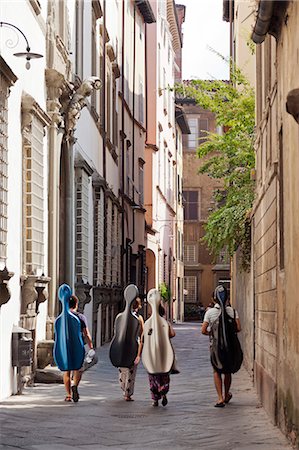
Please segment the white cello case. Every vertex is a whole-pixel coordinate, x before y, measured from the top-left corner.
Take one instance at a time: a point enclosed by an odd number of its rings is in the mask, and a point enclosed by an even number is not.
[[[149,374],[157,374],[170,372],[174,359],[174,353],[169,336],[169,324],[164,318],[160,316],[158,311],[161,300],[160,294],[157,289],[151,289],[148,293],[147,300],[151,307],[152,311],[152,315],[146,321],[144,325],[144,343],[142,355],[142,361],[145,368]]]

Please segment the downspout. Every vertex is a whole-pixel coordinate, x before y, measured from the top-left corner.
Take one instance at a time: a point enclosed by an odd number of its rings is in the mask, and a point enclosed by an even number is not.
[[[145,25],[145,118],[146,138],[146,145],[148,141],[148,76],[147,69],[148,65],[147,50],[147,28],[148,26],[146,22]]]
[[[274,4],[273,0],[260,0],[257,18],[252,34],[252,38],[253,42],[257,44],[261,44],[265,39],[266,35],[268,32],[273,12],[273,6]]]
[[[133,114],[132,123],[132,185],[133,193],[132,197],[134,205],[135,203],[135,92],[136,60],[136,4],[134,2],[134,22],[133,41],[134,39],[133,46],[133,95],[132,116]],[[135,210],[136,209],[132,208],[132,231],[133,237],[131,241],[130,240],[130,245],[135,242]]]
[[[121,79],[122,101],[122,108],[121,131],[121,156],[122,154],[121,161],[121,196],[122,218],[122,233],[121,256],[121,285],[124,286],[125,279],[124,274],[124,264],[125,246],[124,241],[125,243],[125,220],[124,197],[124,187],[125,165],[124,166],[125,151],[124,114],[124,67],[125,63],[124,50],[125,28],[125,2],[122,2],[122,70]]]
[[[106,0],[103,0],[103,57],[102,78],[103,82],[102,107],[103,117],[102,121],[103,139],[103,156],[102,160],[103,164],[103,177],[106,181],[106,83],[106,24]],[[107,199],[106,190],[104,193],[104,213],[105,221],[103,237],[104,243],[103,242],[104,250],[104,254],[106,254],[107,244],[107,217],[106,217]],[[104,263],[104,281],[106,281],[106,269]]]
[[[231,57],[230,64],[230,71],[232,71],[232,66],[233,48],[233,26],[232,28],[233,20],[233,1],[235,0],[230,0],[229,3],[229,18],[230,36],[230,59]]]

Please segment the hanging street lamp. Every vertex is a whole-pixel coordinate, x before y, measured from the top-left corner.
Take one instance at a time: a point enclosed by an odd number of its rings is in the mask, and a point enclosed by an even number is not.
[[[36,53],[31,52],[30,49],[29,43],[24,33],[16,26],[10,23],[6,22],[0,21],[0,27],[4,27],[11,28],[18,31],[23,37],[26,43],[26,52],[18,52],[13,54],[15,55],[13,56],[26,58],[26,62],[25,66],[27,70],[29,70],[31,66],[30,64],[30,60],[33,59],[43,58],[43,55]],[[6,41],[6,46],[7,44],[8,48],[13,48],[18,42],[14,45],[13,45],[11,40],[7,40],[9,41]]]

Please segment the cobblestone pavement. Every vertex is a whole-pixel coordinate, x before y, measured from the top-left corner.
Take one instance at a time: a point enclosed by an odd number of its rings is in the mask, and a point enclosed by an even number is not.
[[[175,346],[181,374],[172,376],[168,407],[152,408],[149,392],[147,376],[141,364],[138,370],[135,388],[134,402],[123,402],[117,379],[117,369],[111,366],[108,357],[108,345],[99,352],[100,362],[86,373],[80,388],[81,399],[77,404],[64,402],[64,390],[62,385],[37,385],[33,388],[26,388],[22,396],[13,396],[0,405],[0,449],[61,450],[93,450],[105,448],[116,449],[161,449],[244,450],[279,450],[291,448],[281,432],[271,424],[266,414],[259,404],[247,373],[243,370],[234,376],[232,390],[234,399],[223,409],[213,407],[216,399],[208,353],[208,339],[200,334],[200,325],[187,323],[175,326],[177,334],[173,341]]]

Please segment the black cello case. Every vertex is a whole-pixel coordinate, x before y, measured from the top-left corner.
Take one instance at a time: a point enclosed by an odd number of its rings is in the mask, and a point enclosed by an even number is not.
[[[133,366],[138,351],[139,321],[137,317],[132,313],[131,308],[133,302],[139,295],[138,287],[130,283],[126,288],[124,292],[124,297],[126,305],[124,311],[118,314],[115,320],[114,329],[114,335],[111,342],[110,347],[109,355],[112,365],[116,367],[125,367],[129,368]]]

